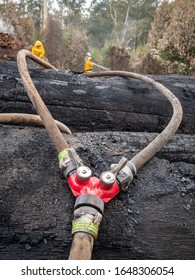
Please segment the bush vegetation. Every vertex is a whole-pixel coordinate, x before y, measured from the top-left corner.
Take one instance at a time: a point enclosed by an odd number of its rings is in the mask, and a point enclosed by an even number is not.
[[[195,75],[195,0],[174,0],[170,1],[166,0],[138,1],[131,0],[127,3],[121,0],[115,1],[102,0],[97,2],[93,1],[87,13],[84,13],[82,6],[85,1],[81,0],[78,3],[73,1],[67,5],[66,1],[58,1],[61,8],[58,12],[51,9],[44,28],[41,24],[40,9],[42,4],[41,0],[18,0],[19,4],[6,0],[0,7],[0,14],[1,18],[14,28],[14,34],[24,41],[26,47],[30,49],[35,40],[40,39],[45,46],[47,59],[58,68],[72,70],[80,73],[83,68],[84,58],[88,51],[92,52],[93,61],[108,68],[115,70],[122,70],[133,71],[148,74],[174,74]],[[33,7],[33,14],[31,11]]]

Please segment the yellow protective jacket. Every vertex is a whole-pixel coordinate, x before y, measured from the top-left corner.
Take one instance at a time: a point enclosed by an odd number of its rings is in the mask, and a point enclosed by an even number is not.
[[[43,46],[41,42],[40,41],[36,41],[35,44],[32,49],[32,54],[33,54],[40,58],[44,60],[45,51]]]
[[[91,60],[91,57],[87,57],[85,60],[85,71],[88,72],[92,71],[93,67],[93,64]]]

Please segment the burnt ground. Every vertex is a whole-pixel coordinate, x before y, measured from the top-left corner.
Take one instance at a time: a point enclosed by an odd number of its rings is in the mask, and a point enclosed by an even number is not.
[[[161,81],[171,88],[181,101],[184,109],[184,119],[178,132],[162,151],[157,154],[153,159],[140,169],[127,191],[122,191],[106,206],[98,237],[93,250],[93,259],[195,259],[195,224],[194,220],[195,210],[194,196],[195,188],[195,175],[194,97],[195,79],[191,77],[167,76],[157,76],[157,80]],[[44,128],[4,125],[0,125],[0,182],[0,259],[68,259],[71,242],[71,225],[73,214],[74,198],[58,166],[57,154]],[[109,169],[110,164],[118,162],[121,157],[125,156],[129,159],[151,141],[170,117],[171,111],[153,91],[142,83],[117,77],[103,80],[97,79],[93,80],[70,73],[54,72],[35,68],[34,64],[30,71],[36,85],[50,110],[55,117],[67,123],[74,132],[72,136],[65,136],[68,140],[70,145],[75,147],[83,161],[92,168],[94,175],[99,176],[101,172]],[[15,63],[1,62],[0,112],[16,112],[35,113],[23,88]],[[63,116],[67,109],[66,117]]]

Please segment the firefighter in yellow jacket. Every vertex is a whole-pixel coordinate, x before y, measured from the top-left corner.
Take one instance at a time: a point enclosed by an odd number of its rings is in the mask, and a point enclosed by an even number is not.
[[[93,70],[93,64],[91,60],[91,54],[89,53],[87,53],[87,56],[85,58],[85,72],[92,72]]]
[[[36,41],[32,49],[32,54],[33,54],[40,58],[44,60],[45,51],[43,46],[41,42],[40,41]]]

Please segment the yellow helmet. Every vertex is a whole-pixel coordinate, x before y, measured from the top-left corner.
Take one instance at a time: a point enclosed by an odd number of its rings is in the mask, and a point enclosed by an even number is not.
[[[35,43],[35,47],[40,47],[42,44],[38,39]]]

